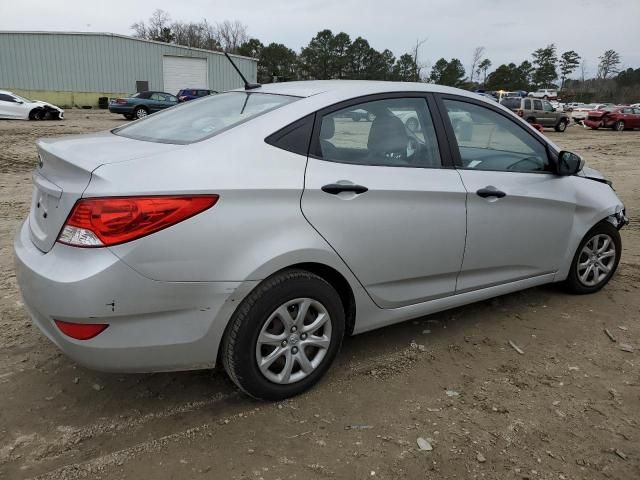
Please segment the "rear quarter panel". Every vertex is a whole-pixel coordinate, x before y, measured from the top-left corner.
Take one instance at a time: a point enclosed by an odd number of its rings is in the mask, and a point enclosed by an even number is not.
[[[238,281],[263,279],[279,269],[301,262],[318,262],[331,266],[355,281],[340,259],[303,217],[300,206],[306,163],[306,157],[279,149],[264,143],[264,134],[251,128],[249,123],[202,142],[179,147],[175,150],[148,158],[105,165],[96,170],[84,196],[188,194],[214,193],[220,196],[217,204],[210,209],[185,221],[149,236],[111,248],[114,253],[138,272],[152,279],[168,281],[227,281],[233,277]]]

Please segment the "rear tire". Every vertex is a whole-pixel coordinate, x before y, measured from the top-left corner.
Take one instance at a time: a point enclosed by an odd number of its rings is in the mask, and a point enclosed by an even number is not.
[[[575,294],[585,294],[597,292],[607,284],[617,269],[621,254],[621,238],[619,232],[612,224],[605,220],[594,226],[584,237],[575,253],[567,279],[564,283],[567,290]]]
[[[231,380],[245,393],[255,398],[265,400],[280,400],[300,394],[317,383],[326,372],[340,349],[345,330],[345,319],[344,308],[337,292],[331,285],[319,276],[303,270],[287,270],[268,278],[252,291],[240,305],[229,322],[221,346],[222,362]]]
[[[621,132],[625,130],[626,126],[625,127],[625,122],[621,120],[618,120],[614,125],[614,130]]]

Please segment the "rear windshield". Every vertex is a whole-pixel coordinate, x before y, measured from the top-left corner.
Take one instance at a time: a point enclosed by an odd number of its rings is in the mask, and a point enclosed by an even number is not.
[[[187,144],[203,140],[258,116],[285,105],[299,99],[298,97],[250,92],[229,92],[204,98],[195,102],[187,102],[152,115],[119,128],[112,130],[113,134],[134,139],[161,143],[182,144]]]

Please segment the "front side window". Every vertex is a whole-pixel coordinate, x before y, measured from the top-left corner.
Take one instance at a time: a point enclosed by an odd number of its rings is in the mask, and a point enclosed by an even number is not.
[[[249,120],[290,103],[296,101],[299,97],[252,92],[230,92],[222,94],[210,96],[196,102],[185,102],[173,108],[165,110],[143,119],[113,130],[114,134],[134,139],[161,143],[186,144],[201,141]]]
[[[528,99],[524,101],[524,109],[526,110],[530,110],[532,109],[531,100],[528,100]]]
[[[441,160],[433,123],[425,98],[395,98],[368,102],[348,107],[322,116],[318,149],[322,159],[338,162],[366,165],[417,167],[441,167]]]
[[[465,102],[450,100],[443,100],[455,135],[464,168],[482,170],[526,172],[542,172],[551,170],[545,146],[512,120],[488,108]]]
[[[544,101],[543,104],[543,108],[545,112],[552,112],[554,111],[554,107],[552,106],[550,102]]]
[[[533,104],[534,110],[543,110],[542,103],[542,101],[540,100],[533,100]]]
[[[12,96],[4,94],[0,94],[0,101],[14,103],[17,101]]]

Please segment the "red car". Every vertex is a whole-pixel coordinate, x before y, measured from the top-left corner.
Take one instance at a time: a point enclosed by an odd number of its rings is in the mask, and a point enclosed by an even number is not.
[[[585,125],[593,129],[604,128],[613,128],[614,130],[621,131],[628,129],[640,128],[640,107],[618,107],[608,108],[597,111],[590,111],[584,122]]]

